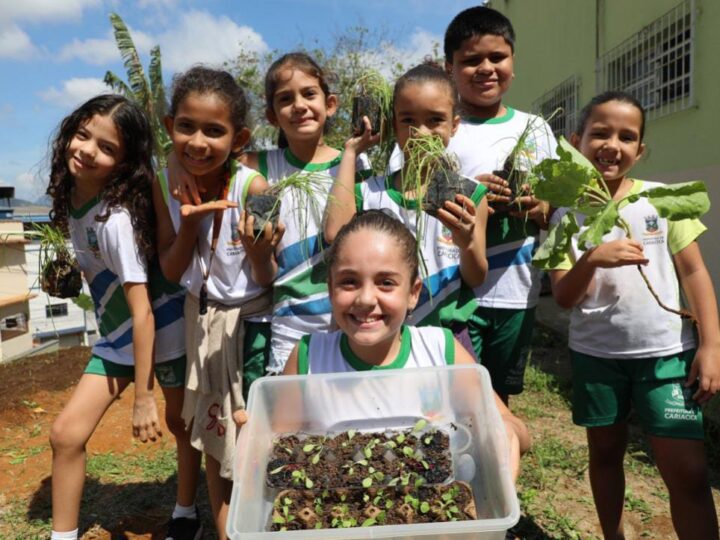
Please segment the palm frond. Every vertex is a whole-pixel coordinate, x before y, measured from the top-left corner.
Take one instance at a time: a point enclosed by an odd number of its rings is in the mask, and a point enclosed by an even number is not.
[[[110,71],[107,71],[104,78],[104,83],[111,88],[113,92],[120,94],[133,100],[134,96],[132,89],[121,79],[117,75]]]
[[[155,115],[159,118],[164,118],[167,114],[167,105],[165,89],[162,76],[162,69],[160,47],[156,46],[151,49],[150,54],[151,59],[148,70],[150,84],[150,88],[152,93],[152,103]]]
[[[136,100],[146,111],[150,102],[150,96],[149,83],[144,74],[142,65],[138,54],[130,33],[127,27],[121,17],[115,13],[110,13],[110,19],[113,29],[115,39],[119,50],[123,59],[129,82]]]

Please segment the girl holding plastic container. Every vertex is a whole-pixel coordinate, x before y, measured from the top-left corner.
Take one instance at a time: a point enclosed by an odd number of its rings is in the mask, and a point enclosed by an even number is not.
[[[459,364],[475,364],[474,360],[453,336],[449,329],[429,326],[413,327],[405,324],[406,317],[417,304],[422,286],[418,271],[417,242],[409,230],[397,219],[379,210],[369,210],[356,215],[339,232],[328,254],[328,284],[333,316],[339,330],[331,333],[315,333],[303,337],[290,355],[283,374],[311,374],[413,368]],[[506,427],[510,447],[513,478],[518,474],[520,453],[528,449],[530,440],[526,427],[495,394],[494,399]]]
[[[271,306],[267,287],[272,281],[277,267],[272,253],[283,231],[282,224],[273,230],[269,223],[257,239],[252,232],[253,220],[243,210],[247,195],[264,192],[268,185],[259,174],[239,164],[233,159],[248,141],[250,133],[246,126],[247,104],[244,93],[229,73],[198,66],[174,78],[170,115],[164,121],[172,139],[175,156],[182,166],[193,174],[203,189],[203,197],[200,205],[182,204],[167,196],[168,186],[163,173],[153,189],[158,225],[158,248],[162,270],[168,279],[182,283],[188,291],[185,304],[186,339],[188,363],[183,417],[191,432],[191,445],[205,454],[209,496],[219,538],[225,538],[225,526],[232,482],[231,458],[235,447],[238,426],[245,419],[243,390],[249,386],[250,364],[254,375],[262,375],[265,351],[254,342],[266,343],[252,319],[267,315]]]

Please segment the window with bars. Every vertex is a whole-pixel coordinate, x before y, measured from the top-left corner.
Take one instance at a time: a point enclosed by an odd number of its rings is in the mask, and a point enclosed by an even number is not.
[[[59,304],[49,304],[45,306],[46,317],[49,318],[61,316],[68,316],[68,303],[61,303]]]
[[[613,90],[624,90],[636,97],[646,109],[649,118],[654,118],[691,107],[693,103],[693,64],[695,25],[695,0],[685,0],[674,8],[649,24],[637,33],[599,58],[598,91]]]
[[[576,76],[572,76],[550,90],[544,94],[533,103],[532,110],[543,117],[549,124],[556,138],[563,134],[567,139],[575,127],[579,105],[580,79]]]

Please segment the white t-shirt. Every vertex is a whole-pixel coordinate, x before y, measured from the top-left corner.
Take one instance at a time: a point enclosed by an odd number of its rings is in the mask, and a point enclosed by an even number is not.
[[[273,185],[295,173],[301,172],[313,179],[312,201],[305,194],[297,190],[286,190],[281,199],[279,221],[285,225],[285,232],[276,249],[278,271],[273,287],[273,306],[271,347],[272,352],[268,372],[281,372],[296,343],[305,334],[332,330],[332,318],[327,283],[327,270],[324,260],[326,244],[322,236],[322,220],[331,188],[337,174],[342,154],[327,163],[303,163],[286,148],[258,152],[259,172]],[[371,166],[366,155],[361,153],[356,164],[359,177],[365,177]]]
[[[510,217],[506,214],[498,213],[488,218],[486,251],[489,269],[485,282],[474,290],[477,304],[484,307],[514,309],[534,307],[538,302],[540,286],[539,271],[531,266],[532,257],[539,244],[539,229],[534,222]],[[528,170],[545,158],[555,157],[556,141],[549,126],[542,118],[506,107],[507,111],[503,117],[481,120],[470,117],[463,118],[457,131],[450,141],[448,152],[454,153],[458,158],[462,174],[471,178],[503,169],[503,165],[522,133],[529,129],[523,152],[519,158],[521,170]]]
[[[450,326],[456,322],[465,322],[475,309],[471,301],[463,301],[461,294],[462,278],[460,270],[460,251],[453,241],[451,231],[438,219],[423,212],[418,225],[417,213],[418,201],[405,198],[392,184],[392,177],[372,177],[366,182],[356,185],[356,198],[359,210],[382,209],[388,210],[411,231],[414,236],[418,237],[418,226],[422,227],[422,237],[420,241],[420,250],[426,266],[428,275],[423,279],[423,291],[409,321],[416,325]],[[477,184],[477,188],[470,198],[477,206],[487,192],[484,186]]]
[[[208,299],[225,305],[241,305],[261,295],[265,290],[254,281],[251,274],[251,266],[239,237],[237,228],[250,185],[258,173],[233,160],[227,200],[238,203],[238,207],[224,210],[217,245],[207,282],[207,291]],[[201,221],[196,248],[190,263],[181,278],[181,283],[193,296],[199,296],[204,274],[208,268],[213,230],[214,213],[211,213]],[[175,231],[179,231],[181,202],[167,195],[167,173],[159,175],[164,197]]]
[[[635,266],[624,266],[616,268],[599,268],[595,270],[594,279],[582,301],[572,310],[569,331],[569,345],[571,349],[588,355],[605,358],[624,359],[660,357],[678,353],[696,346],[691,323],[659,307]],[[630,224],[633,239],[642,242],[644,253],[650,262],[643,269],[654,289],[664,304],[677,310],[681,305],[680,290],[672,256],[690,244],[706,229],[698,220],[669,221],[659,216],[657,211],[647,198],[641,198],[635,203],[621,205],[620,216]],[[584,215],[575,214],[581,231],[573,237],[570,251],[563,262],[548,270],[569,270],[585,251],[578,250],[577,237],[587,228],[582,226]],[[659,183],[635,180],[628,195],[663,185]],[[622,229],[616,227],[602,238],[606,242],[627,237]],[[556,211],[551,220],[551,225],[556,225],[569,210],[564,208]]]
[[[92,353],[100,358],[124,365],[134,365],[132,319],[123,288],[124,283],[148,283],[147,264],[135,241],[134,231],[128,210],[122,207],[113,208],[107,221],[101,222],[96,221],[96,216],[105,214],[106,204],[96,197],[79,209],[69,208],[69,230],[76,257],[88,284],[94,303],[100,338],[92,348]],[[159,363],[180,357],[184,352],[184,340],[176,338],[182,334],[182,309],[176,309],[182,302],[182,291],[173,290],[170,294],[153,294],[153,310],[156,321],[156,346],[155,361]],[[179,313],[179,319],[172,314]]]

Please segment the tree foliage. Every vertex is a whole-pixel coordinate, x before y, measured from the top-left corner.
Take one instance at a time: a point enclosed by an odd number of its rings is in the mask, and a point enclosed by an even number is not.
[[[165,158],[172,144],[163,124],[163,119],[167,112],[166,94],[162,76],[161,54],[159,46],[153,47],[150,52],[150,64],[146,75],[130,33],[122,18],[114,13],[110,13],[110,19],[117,46],[123,59],[127,77],[127,83],[111,71],[106,72],[104,82],[116,92],[123,95],[139,104],[148,116],[154,132],[155,154],[158,163],[162,168],[166,165]]]

